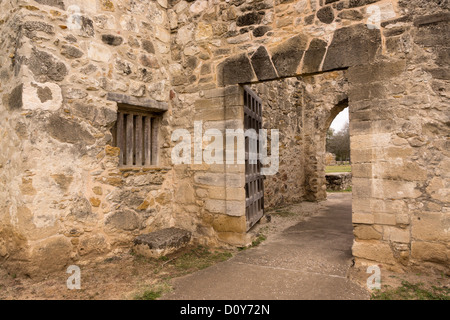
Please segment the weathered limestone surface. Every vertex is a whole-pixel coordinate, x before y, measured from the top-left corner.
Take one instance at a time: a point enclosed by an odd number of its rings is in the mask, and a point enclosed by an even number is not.
[[[267,128],[283,127],[280,173],[267,180],[268,206],[288,201],[323,199],[325,195],[324,156],[326,128],[340,109],[350,107],[352,156],[354,168],[353,220],[355,231],[354,255],[358,264],[382,263],[387,267],[404,270],[417,268],[449,272],[450,250],[449,227],[449,118],[449,1],[401,0],[280,1],[258,0],[135,1],[113,0],[17,0],[0,2],[0,259],[10,268],[31,275],[59,270],[70,264],[107,256],[130,248],[132,240],[139,235],[174,226],[190,231],[197,242],[207,245],[245,245],[250,240],[245,232],[245,167],[241,164],[171,164],[171,151],[177,142],[171,141],[171,133],[176,130],[238,129],[243,127],[242,84],[281,79],[277,84],[257,84],[256,89],[267,96],[267,105],[264,109]],[[110,97],[126,97],[126,103],[143,103],[164,109],[160,130],[158,166],[149,168],[118,168],[118,149],[110,146],[119,100]],[[208,141],[192,141],[206,150]],[[290,149],[300,152],[294,162]],[[296,170],[289,171],[289,161]]]
[[[352,186],[352,174],[350,173],[327,173],[326,176],[327,186],[327,190],[338,191],[346,190],[347,189]]]
[[[118,168],[118,150],[111,147],[111,129],[117,120],[117,103],[144,104],[153,110],[166,111],[161,122],[166,123],[169,116],[169,26],[165,7],[157,3],[142,2],[126,3],[119,1],[10,1],[0,3],[0,26],[2,33],[0,44],[0,120],[1,124],[0,161],[0,258],[11,268],[33,276],[61,270],[67,265],[115,253],[120,248],[129,246],[134,236],[174,225],[172,212],[174,193],[173,177],[167,142],[171,138],[166,126],[160,130],[160,160],[157,167],[137,169],[131,168]]]

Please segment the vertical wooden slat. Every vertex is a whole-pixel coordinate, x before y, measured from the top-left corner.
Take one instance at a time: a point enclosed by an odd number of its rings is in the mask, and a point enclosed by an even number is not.
[[[259,178],[256,182],[257,187],[258,186],[257,190],[258,188],[258,206],[257,204],[258,212],[262,211],[261,210],[261,193],[259,192],[260,188],[259,182],[260,184]]]
[[[151,160],[152,165],[157,165],[158,157],[158,136],[159,126],[159,122],[157,118],[153,118],[152,121],[152,126],[151,130],[152,134],[151,135],[151,154],[152,162]]]
[[[117,124],[116,135],[116,145],[119,149],[120,147],[119,162],[119,166],[122,166],[124,163],[124,147],[125,149],[124,140],[124,115],[121,111],[118,114]]]
[[[139,116],[136,116],[135,137],[135,152],[136,156],[135,163],[136,166],[142,166],[143,164],[143,118],[141,115],[137,115]]]
[[[151,164],[151,154],[152,150],[151,135],[152,131],[151,130],[151,117],[147,116],[145,117],[144,118],[144,156],[145,160],[144,162],[145,166],[150,166]]]
[[[250,198],[252,199],[250,206],[250,217],[249,215],[250,220],[251,220],[254,214],[254,199],[253,201],[254,191],[253,184],[251,181],[249,184],[250,186],[251,194]]]
[[[133,166],[134,162],[134,134],[133,130],[134,122],[134,117],[131,113],[126,116],[126,165],[129,166]]]

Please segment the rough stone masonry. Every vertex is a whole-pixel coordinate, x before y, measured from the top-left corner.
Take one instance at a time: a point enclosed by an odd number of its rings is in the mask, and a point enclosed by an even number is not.
[[[217,164],[172,165],[172,132],[177,129],[194,131],[194,121],[202,121],[204,130],[215,128],[222,130],[243,128],[243,85],[250,85],[263,99],[264,128],[280,130],[280,172],[265,181],[266,207],[302,201],[317,201],[326,198],[324,166],[326,130],[336,114],[347,106],[350,111],[351,142],[353,169],[353,220],[355,239],[352,251],[358,265],[380,265],[398,271],[417,270],[450,273],[450,253],[449,64],[450,6],[447,0],[33,0],[2,0],[0,8],[0,263],[15,273],[35,277],[62,270],[69,265],[102,259],[131,248],[135,236],[172,227],[192,232],[193,241],[209,246],[244,245],[249,242],[245,209],[245,166]],[[119,165],[120,151],[114,140],[119,111],[124,108],[145,108],[158,111],[157,141],[151,151],[156,155],[153,164],[140,167]]]

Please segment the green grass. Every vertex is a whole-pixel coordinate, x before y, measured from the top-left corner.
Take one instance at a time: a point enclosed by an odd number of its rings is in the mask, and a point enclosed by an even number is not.
[[[164,293],[170,291],[171,289],[170,285],[164,284],[159,284],[145,290],[140,294],[137,294],[134,298],[134,300],[156,300],[161,297]]]
[[[385,286],[381,290],[377,290],[373,292],[371,296],[371,300],[450,300],[450,288],[431,286],[430,288],[426,288],[423,283],[416,283],[414,284],[407,281],[402,281],[401,287],[393,288],[389,286]]]
[[[241,251],[256,247],[258,246],[267,239],[267,237],[264,233],[266,230],[267,232],[267,227],[265,227],[261,229],[257,235],[257,237],[252,241],[251,245],[250,245],[246,247],[241,247],[237,249],[240,251]]]
[[[325,170],[326,173],[336,173],[347,172],[351,172],[351,165],[338,165],[334,166],[327,166]]]
[[[332,193],[341,193],[352,192],[352,188],[351,186],[346,189],[342,190],[327,190],[327,192]]]
[[[252,244],[251,247],[255,247],[259,245],[268,238],[263,234],[259,234],[257,238],[253,241],[252,240]]]
[[[194,271],[204,269],[218,262],[225,261],[232,257],[232,252],[210,251],[207,247],[199,246],[183,254],[173,261],[174,266],[177,270],[190,271]]]
[[[155,300],[162,296],[162,291],[147,290],[140,295],[135,296],[134,300]]]
[[[186,248],[182,251],[166,256],[162,256],[158,258],[148,258],[138,255],[134,255],[134,260],[138,263],[144,263],[149,266],[149,270],[153,269],[153,273],[157,280],[155,284],[151,286],[147,286],[133,297],[136,300],[156,300],[164,294],[172,289],[169,283],[172,278],[183,276],[208,267],[216,263],[228,260],[234,255],[230,250],[211,250],[206,247],[200,245],[195,247]]]

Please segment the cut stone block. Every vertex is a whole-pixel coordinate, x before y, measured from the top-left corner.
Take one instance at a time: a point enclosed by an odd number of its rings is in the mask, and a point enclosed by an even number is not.
[[[168,228],[141,235],[135,238],[133,251],[137,254],[150,258],[157,258],[177,251],[187,245],[191,239],[191,232],[177,228]]]

